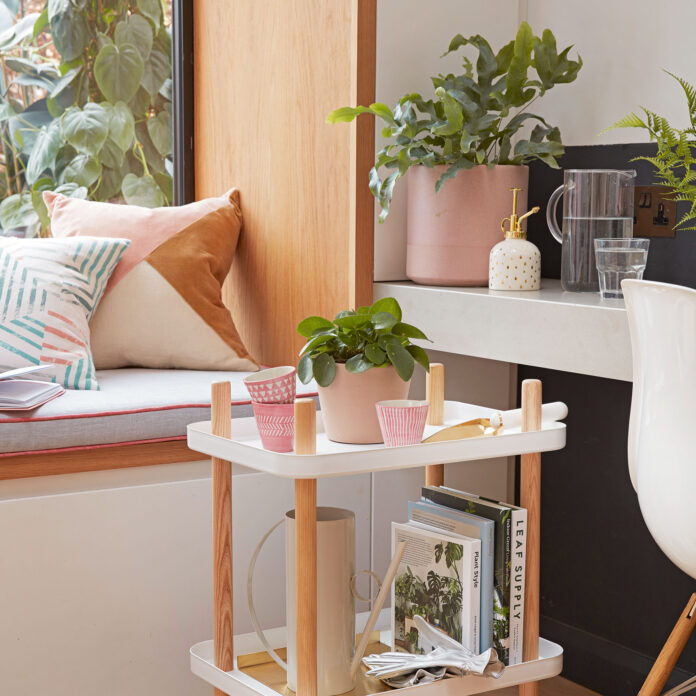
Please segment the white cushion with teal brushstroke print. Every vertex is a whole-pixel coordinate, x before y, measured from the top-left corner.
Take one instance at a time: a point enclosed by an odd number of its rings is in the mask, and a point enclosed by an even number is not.
[[[104,292],[108,280],[130,241],[123,239],[85,237],[26,239],[0,237],[0,370],[43,363],[51,364],[51,368],[36,374],[36,378],[58,382],[71,389],[98,389],[89,343],[89,322]]]

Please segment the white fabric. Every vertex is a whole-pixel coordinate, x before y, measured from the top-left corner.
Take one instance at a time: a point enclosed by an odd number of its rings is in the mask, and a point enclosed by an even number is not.
[[[96,371],[101,391],[71,391],[22,417],[10,412],[0,412],[0,453],[31,451],[160,439],[169,439],[185,436],[188,423],[210,419],[210,385],[216,381],[231,381],[232,418],[253,416],[249,396],[242,380],[249,372],[231,372],[126,368],[116,370]],[[298,382],[297,396],[314,396],[317,387],[312,383],[306,386]]]
[[[251,361],[237,357],[231,349],[161,274],[146,261],[141,261],[106,294],[90,324],[92,356],[98,369],[110,369],[128,366],[146,365],[153,368],[222,369],[254,371],[255,367]]]

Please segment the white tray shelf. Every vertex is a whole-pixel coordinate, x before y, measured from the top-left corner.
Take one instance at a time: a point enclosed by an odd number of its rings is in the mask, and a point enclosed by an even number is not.
[[[527,682],[541,680],[557,676],[562,671],[563,649],[558,644],[539,638],[539,659],[506,668],[500,679],[474,676],[447,679],[427,685],[394,690],[394,694],[415,689],[423,696],[465,696],[492,691]],[[278,696],[278,692],[236,667],[231,672],[225,672],[214,665],[213,641],[209,640],[193,645],[190,650],[190,662],[192,672],[210,684],[231,696]],[[235,635],[234,643],[237,654],[247,654],[264,650],[255,634]],[[282,647],[285,639],[285,627],[267,631],[267,637],[274,648]],[[382,610],[378,624],[378,628],[389,624],[389,610]],[[391,632],[383,629],[380,633],[380,642],[391,645]],[[369,614],[357,614],[356,625],[363,626]]]
[[[520,427],[507,427],[500,435],[391,448],[380,445],[348,445],[330,441],[325,434],[320,412],[318,413],[316,455],[297,455],[293,453],[275,453],[263,449],[254,418],[233,419],[231,423],[231,440],[211,434],[211,421],[190,424],[187,429],[189,448],[208,455],[243,465],[255,470],[281,477],[297,479],[308,478],[319,478],[411,468],[427,465],[476,460],[558,450],[566,445],[566,424],[553,420],[542,421],[542,430],[531,432],[521,432]],[[490,416],[494,411],[490,408],[458,402],[445,401],[444,426],[426,426],[424,438],[444,427],[472,419]]]

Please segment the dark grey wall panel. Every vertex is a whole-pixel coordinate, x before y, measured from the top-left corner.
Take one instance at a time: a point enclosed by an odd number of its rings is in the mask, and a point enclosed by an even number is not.
[[[518,379],[539,378],[544,382],[544,401],[564,400],[569,406],[567,449],[544,455],[542,485],[542,538],[541,595],[542,629],[545,636],[565,645],[565,676],[609,696],[635,695],[651,664],[696,585],[695,581],[676,568],[660,551],[645,526],[628,474],[626,446],[631,396],[631,384],[520,365]],[[646,278],[696,287],[696,232],[681,232],[673,239],[652,239]],[[635,168],[639,171],[638,184],[652,184],[649,164],[629,163],[630,157],[655,151],[651,144],[568,148],[561,165],[568,168]],[[530,219],[529,238],[541,248],[543,276],[559,278],[561,248],[552,238],[541,215]],[[531,172],[529,204],[545,204],[554,188],[562,182],[562,173],[534,165]],[[674,682],[696,671],[696,637],[682,655]]]

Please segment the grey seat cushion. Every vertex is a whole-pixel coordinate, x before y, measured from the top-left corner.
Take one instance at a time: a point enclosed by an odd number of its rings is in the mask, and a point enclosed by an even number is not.
[[[231,385],[232,417],[237,418],[253,415],[248,392],[243,383],[246,372],[230,372],[126,368],[98,371],[99,391],[84,391],[72,390],[27,414],[0,412],[0,454],[81,448],[97,445],[180,439],[185,438],[188,423],[210,419],[210,384],[216,381],[229,381]],[[317,388],[312,384],[305,386],[298,382],[297,393],[301,396],[314,396]]]

